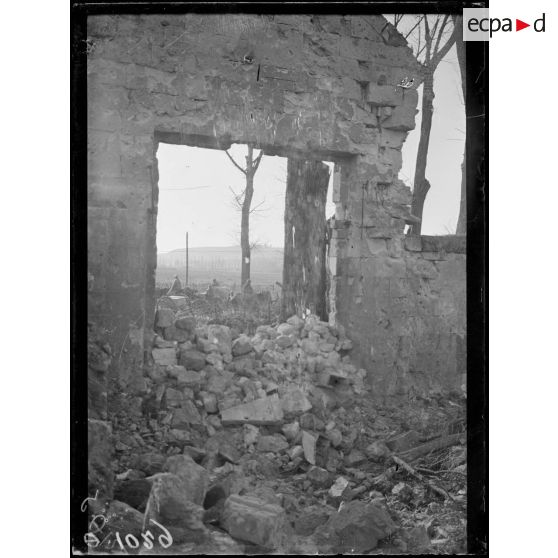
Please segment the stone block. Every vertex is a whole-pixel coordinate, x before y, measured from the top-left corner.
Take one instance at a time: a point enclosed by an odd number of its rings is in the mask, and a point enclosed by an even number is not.
[[[312,483],[314,485],[321,488],[325,487],[329,485],[331,476],[327,470],[317,466],[313,466],[307,471],[306,476]]]
[[[287,530],[287,523],[285,511],[281,506],[271,504],[252,496],[231,495],[225,502],[222,520],[222,526],[234,538],[253,543],[267,548],[274,549],[278,548],[283,544]]]
[[[374,106],[389,106],[394,107],[403,104],[403,89],[395,87],[391,85],[379,85],[370,83],[367,88],[367,92],[366,101]]]
[[[409,251],[418,252],[422,252],[422,241],[420,236],[405,236],[404,245],[405,249]]]
[[[242,335],[235,340],[232,345],[232,354],[235,356],[241,356],[247,354],[254,349],[249,338],[245,335]]]
[[[304,456],[307,461],[313,465],[317,464],[316,463],[316,444],[320,434],[314,434],[307,431],[302,431],[302,445],[304,452]]]
[[[312,408],[312,405],[302,390],[297,388],[292,388],[287,390],[281,399],[282,410],[287,414],[291,414],[304,413],[308,411]]]
[[[188,500],[198,505],[202,505],[209,486],[209,475],[206,469],[197,464],[189,455],[182,454],[172,456],[167,459],[164,465],[164,471],[175,475],[184,481],[184,494]]]
[[[174,543],[189,542],[199,543],[205,541],[207,534],[207,530],[202,522],[204,509],[190,500],[190,494],[183,478],[168,472],[156,475],[153,479],[153,483],[144,518],[145,526],[151,526],[153,520],[165,526],[172,535]]]
[[[337,507],[341,501],[346,501],[350,500],[350,495],[351,491],[349,487],[349,481],[343,477],[338,477],[333,485],[329,489],[327,498],[329,503]]]
[[[394,533],[397,528],[387,512],[372,504],[367,504],[361,501],[352,501],[343,506],[340,511],[331,516],[324,528],[330,534],[328,543],[332,545],[334,553],[343,553],[360,554],[365,553],[377,547],[379,541]]]
[[[221,325],[208,325],[208,338],[209,342],[216,345],[221,353],[226,354],[231,352],[231,348],[232,340],[231,331],[229,327]]]
[[[317,528],[327,522],[330,516],[330,512],[326,509],[313,506],[304,511],[295,521],[294,526],[295,533],[302,536],[311,536]]]
[[[413,106],[398,106],[390,110],[385,112],[386,119],[381,122],[382,128],[403,131],[409,131],[414,129],[416,125],[415,118],[417,111]]]
[[[174,409],[171,424],[173,428],[186,428],[193,424],[201,424],[202,420],[198,410],[194,403],[189,400],[183,402],[181,407]]]
[[[161,308],[156,312],[155,326],[159,328],[167,328],[173,325],[175,320],[175,316],[173,311],[168,308]]]
[[[224,426],[239,424],[268,425],[280,425],[284,418],[281,402],[277,396],[271,396],[229,408],[221,412],[221,421]]]
[[[365,451],[366,456],[371,460],[377,462],[384,460],[390,453],[388,448],[384,442],[380,441],[375,441],[368,445]]]
[[[285,450],[289,447],[289,444],[283,436],[278,434],[267,436],[260,436],[257,443],[257,447],[258,451],[265,452],[269,452],[278,453]]]
[[[174,348],[155,348],[151,350],[154,361],[157,365],[166,366],[172,366],[177,364],[177,360],[176,351]]]
[[[288,441],[292,442],[296,439],[300,432],[300,426],[299,422],[295,422],[287,424],[282,427],[282,431]]]
[[[190,334],[194,333],[197,325],[195,317],[184,314],[179,314],[176,318],[174,322],[174,326],[179,329],[189,332]],[[185,297],[170,297],[171,299],[174,298],[182,299]]]
[[[180,351],[179,363],[187,369],[190,369],[196,371],[201,371],[205,367],[206,363],[206,359],[205,354],[201,352],[194,349],[183,348]]]
[[[178,385],[182,387],[187,386],[193,388],[199,387],[202,381],[200,373],[193,370],[188,370],[184,370],[179,372],[176,377]]]
[[[344,462],[347,467],[356,467],[363,464],[367,461],[367,456],[357,449],[353,449],[349,454],[345,456]]]
[[[190,339],[190,334],[186,331],[182,329],[177,328],[174,326],[171,326],[164,328],[163,335],[164,339],[168,341],[175,341],[179,343],[184,343]]]

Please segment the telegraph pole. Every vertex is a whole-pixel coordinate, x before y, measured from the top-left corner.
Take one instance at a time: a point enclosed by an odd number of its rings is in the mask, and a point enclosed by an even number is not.
[[[185,286],[189,285],[188,284],[189,266],[189,255],[188,236],[188,232],[186,232],[186,253],[185,251],[186,257],[186,273]]]

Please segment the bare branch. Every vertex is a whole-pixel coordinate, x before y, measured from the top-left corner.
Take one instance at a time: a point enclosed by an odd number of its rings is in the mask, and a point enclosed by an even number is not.
[[[422,17],[426,17],[424,16],[420,16],[417,22],[411,29],[404,37],[406,39],[410,36],[413,31],[419,26],[422,20]],[[420,28],[419,31],[420,33]]]
[[[449,15],[445,15],[441,26],[439,31],[433,53],[434,57],[437,53],[439,48],[440,41],[442,37],[444,30],[445,27],[448,21],[450,16]]]
[[[426,45],[425,62],[427,65],[430,61],[431,53],[432,38],[428,21],[428,17],[426,15],[424,19],[425,25],[425,39]]]
[[[225,152],[228,157],[231,161],[242,173],[246,175],[246,170],[239,166],[238,164],[228,152],[226,149]]]
[[[261,150],[259,154],[253,163],[253,172],[255,173],[257,170],[262,159],[263,155],[263,150]]]
[[[436,37],[437,35],[437,29],[440,22],[440,16],[437,16],[434,26],[431,31],[430,34],[432,38]]]
[[[418,50],[416,57],[418,58],[420,54],[424,51],[427,45],[425,43],[420,50],[419,52]]]
[[[439,63],[444,57],[452,47],[456,40],[456,28],[454,27],[453,31],[450,37],[441,49],[437,52],[435,54],[430,62],[429,66],[435,70]]]
[[[265,211],[258,208],[262,207],[265,204],[266,200],[264,199],[263,201],[254,207],[250,210],[250,213],[253,213],[259,210],[260,211]]]
[[[243,199],[245,191],[244,191],[239,194],[237,194],[229,185],[229,188],[238,207],[238,208],[242,208],[243,203]]]

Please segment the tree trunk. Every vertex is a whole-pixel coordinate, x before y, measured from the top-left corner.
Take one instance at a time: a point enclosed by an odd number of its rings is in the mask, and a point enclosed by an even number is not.
[[[411,209],[411,213],[422,220],[425,199],[427,193],[430,188],[430,184],[426,179],[426,170],[430,135],[432,124],[434,94],[433,83],[433,71],[428,71],[425,76],[423,84],[422,111],[422,116],[420,137],[416,161],[412,202]],[[412,225],[411,230],[412,235],[421,235],[422,222]]]
[[[452,16],[456,30],[456,46],[457,56],[460,68],[463,97],[463,102],[466,102],[466,57],[462,31],[462,16]],[[462,175],[459,218],[457,222],[456,234],[466,235],[466,212],[467,208],[466,197],[466,156],[464,151],[462,167]]]
[[[242,259],[241,264],[241,290],[243,290],[246,283],[250,278],[251,255],[249,233],[250,210],[254,191],[254,177],[255,171],[253,167],[253,149],[250,145],[248,148],[248,154],[246,158],[246,188],[241,211],[241,255]]]
[[[282,318],[286,319],[295,314],[301,316],[306,308],[324,320],[327,320],[326,299],[326,218],[325,209],[330,172],[327,165],[318,161],[308,161],[288,159],[288,167],[285,208],[285,232],[282,301]]]
[[[462,166],[461,164],[462,171],[461,188],[460,205],[460,209],[457,224],[456,230],[456,234],[461,235],[466,235],[467,224],[466,223],[467,208],[466,189],[466,168],[465,153],[464,151]]]

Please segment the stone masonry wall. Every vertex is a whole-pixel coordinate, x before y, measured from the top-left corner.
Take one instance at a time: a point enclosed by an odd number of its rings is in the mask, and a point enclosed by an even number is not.
[[[418,237],[366,238],[359,251],[367,251],[368,258],[346,257],[338,264],[337,295],[338,320],[345,325],[347,334],[353,341],[362,366],[369,370],[369,379],[373,395],[416,395],[423,396],[436,391],[460,391],[465,383],[466,363],[466,262],[464,237]],[[350,250],[359,250],[356,240],[355,247]]]
[[[90,274],[89,317],[109,333],[112,352],[111,373],[125,383],[141,375],[145,333],[152,331],[154,314],[154,276],[156,260],[157,172],[156,152],[159,141],[225,150],[233,143],[251,143],[267,154],[336,161],[338,170],[335,189],[336,217],[330,257],[335,304],[331,318],[345,326],[356,347],[355,354],[369,369],[371,383],[379,390],[408,391],[410,376],[422,387],[431,373],[441,382],[456,371],[457,339],[464,329],[461,295],[449,288],[457,278],[464,286],[464,256],[449,254],[438,260],[406,249],[403,232],[411,198],[410,189],[397,178],[401,165],[401,147],[409,130],[415,127],[417,92],[395,87],[404,76],[420,77],[420,69],[403,39],[382,16],[278,16],[189,14],[182,16],[91,16],[88,21],[89,56],[88,63],[88,249]],[[370,356],[369,342],[376,353]]]

